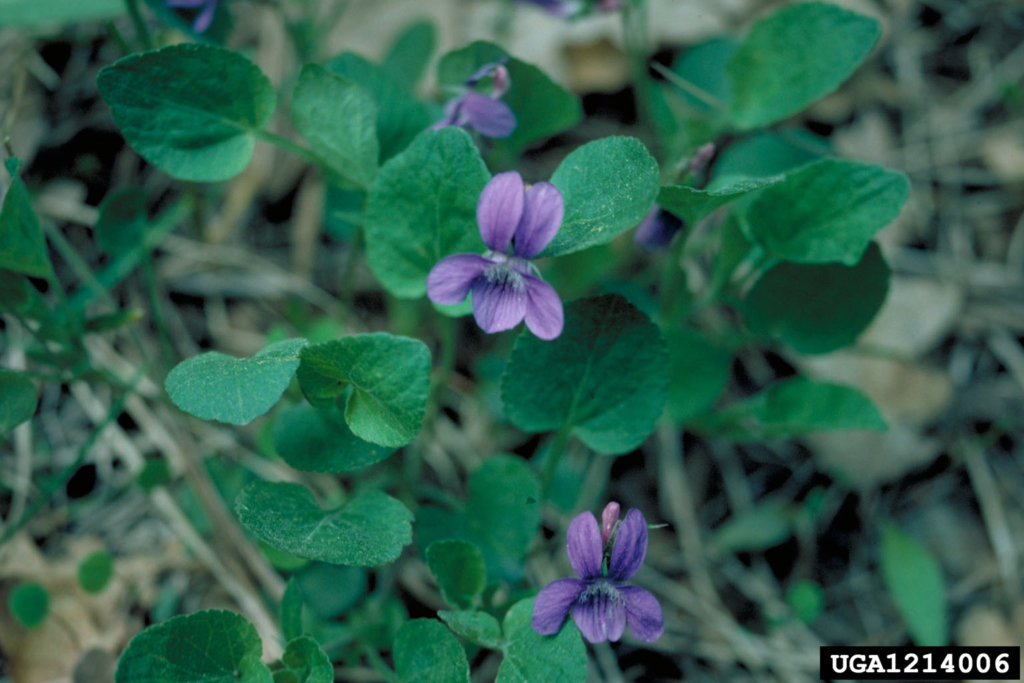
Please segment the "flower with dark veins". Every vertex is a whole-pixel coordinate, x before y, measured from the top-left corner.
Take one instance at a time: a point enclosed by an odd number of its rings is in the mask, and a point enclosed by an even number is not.
[[[202,8],[202,10],[194,19],[192,28],[195,33],[200,34],[205,32],[210,26],[215,16],[219,0],[167,0],[166,5],[170,8],[180,8],[189,9]]]
[[[478,324],[487,334],[511,329],[525,319],[527,327],[539,338],[550,341],[560,335],[565,322],[561,300],[553,288],[543,280],[531,260],[545,248],[560,228],[564,214],[564,202],[560,192],[552,183],[540,182],[525,189],[521,176],[515,171],[495,175],[481,193],[478,203],[477,216],[481,237],[489,250],[483,255],[463,253],[445,257],[432,268],[426,279],[428,297],[437,304],[450,305],[461,303],[471,292],[473,313]]]
[[[506,60],[485,64],[465,80],[466,92],[448,102],[445,108],[445,117],[432,126],[434,130],[450,126],[456,126],[476,130],[483,136],[497,139],[509,137],[516,128],[517,120],[509,105],[501,99],[508,90],[511,84],[509,73],[504,64]],[[491,80],[491,94],[485,94],[473,89],[488,76]]]
[[[648,535],[646,520],[638,509],[630,509],[621,524],[618,520],[619,505],[613,502],[608,504],[602,516],[602,527],[590,511],[579,514],[570,524],[567,533],[567,547],[570,563],[580,578],[564,578],[553,581],[535,597],[532,619],[532,628],[542,636],[558,633],[569,612],[585,639],[593,643],[620,640],[627,624],[634,638],[651,643],[663,634],[664,622],[661,606],[651,593],[640,587],[623,584],[640,569],[646,554]],[[610,526],[612,530],[606,538],[601,530]]]

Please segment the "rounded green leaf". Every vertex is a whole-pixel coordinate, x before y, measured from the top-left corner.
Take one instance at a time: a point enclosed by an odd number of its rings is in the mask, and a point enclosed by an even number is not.
[[[280,612],[280,618],[282,634],[287,643],[303,635],[302,615],[303,611],[303,596],[296,577],[291,577],[288,581],[281,599]]]
[[[37,400],[35,386],[29,378],[21,373],[0,368],[0,435],[5,434],[32,417],[36,410]]]
[[[502,382],[502,398],[507,416],[514,425],[527,432],[553,431],[568,426],[587,446],[600,453],[614,455],[628,452],[639,446],[651,432],[662,410],[666,397],[668,353],[658,328],[641,312],[620,295],[607,295],[570,302],[565,309],[565,327],[560,337],[548,343],[525,332],[518,338]]]
[[[885,524],[882,528],[880,552],[880,569],[886,586],[915,643],[920,646],[944,646],[948,644],[948,616],[945,581],[939,563],[927,548],[916,539],[891,524]]]
[[[559,632],[553,636],[541,636],[532,629],[533,598],[519,601],[506,613],[503,623],[504,635],[507,642],[504,649],[504,658],[499,668],[496,683],[533,683],[539,681],[563,683],[583,683],[587,678],[587,662],[586,647],[572,619],[567,619]]]
[[[402,683],[468,683],[470,679],[469,665],[464,651],[461,645],[448,629],[438,621],[433,619],[414,619],[403,625],[398,631],[394,645],[395,672]]]
[[[114,570],[113,558],[111,554],[103,549],[92,553],[83,560],[78,567],[77,576],[79,584],[87,593],[98,594],[104,590],[113,576]]]
[[[116,676],[116,683],[192,683],[199,681],[206,683],[271,683],[271,672],[260,660],[262,653],[262,643],[254,627],[240,615],[229,611],[207,610],[175,617],[146,629],[133,638],[119,660]]]
[[[473,611],[442,611],[438,611],[439,618],[446,623],[453,632],[475,644],[492,649],[500,649],[503,645],[500,625],[496,619],[488,613]]]
[[[832,4],[810,2],[795,4],[782,8],[756,23],[735,50],[728,66],[731,97],[730,116],[737,126],[747,129],[768,125],[798,112],[813,102],[837,89],[864,60],[879,38],[882,31],[878,21]]]
[[[235,52],[210,45],[185,43],[126,57],[100,71],[98,83],[101,96],[111,108],[115,120],[130,145],[147,160],[178,179],[209,182],[225,180],[238,174],[248,165],[255,143],[253,133],[263,128],[273,114],[276,98],[272,85],[256,65]]]
[[[417,540],[420,548],[428,548],[433,542],[445,539],[462,539],[475,545],[483,555],[488,575],[496,579],[517,580],[522,574],[524,557],[539,528],[540,522],[540,484],[532,469],[518,456],[498,455],[487,459],[470,477],[468,501],[454,512],[431,506],[423,506],[417,514],[418,525]]]
[[[775,499],[758,502],[755,506],[733,516],[714,530],[710,542],[712,547],[721,552],[734,552],[738,551],[751,552],[761,551],[779,545],[794,533],[794,518],[792,506],[788,501]]]
[[[302,363],[298,373],[300,385],[308,397],[320,399],[336,396],[350,388],[345,407],[345,420],[355,436],[375,444],[394,447],[405,445],[416,437],[424,419],[430,380],[430,353],[425,344],[415,339],[383,333],[372,333],[352,336],[308,346],[301,352]]]
[[[50,596],[46,588],[37,583],[24,583],[17,586],[8,597],[8,608],[10,612],[19,623],[26,628],[32,629],[41,625],[48,615],[50,603]]]
[[[427,548],[425,554],[428,566],[438,583],[444,598],[449,604],[464,607],[471,606],[483,592],[486,585],[486,570],[483,556],[476,546],[466,541],[453,539],[432,542]]]
[[[457,91],[465,87],[465,80],[482,66],[505,59],[510,79],[510,88],[502,97],[516,116],[516,128],[508,138],[494,140],[490,143],[511,157],[517,156],[529,145],[574,127],[583,117],[582,107],[578,98],[548,77],[545,73],[535,66],[511,56],[499,46],[489,42],[477,41],[465,47],[444,55],[438,64],[438,80],[442,85]]]
[[[727,145],[715,161],[712,171],[715,182],[723,182],[731,178],[757,178],[782,174],[831,154],[827,140],[819,137],[802,128],[781,128],[774,131],[759,131]]]
[[[670,376],[665,405],[665,415],[674,422],[683,424],[710,409],[725,387],[730,375],[732,356],[729,350],[713,344],[697,332],[687,329],[663,330],[671,364]]]
[[[799,352],[811,354],[830,352],[852,344],[878,313],[887,295],[890,276],[890,270],[876,243],[871,243],[859,264],[851,267],[840,263],[818,264],[780,263],[762,276],[742,301],[741,310],[750,329],[760,335],[779,337]]]
[[[274,683],[335,683],[334,671],[330,660],[314,639],[308,636],[301,636],[288,642],[281,659],[281,668],[274,671]]]
[[[165,387],[170,398],[181,410],[199,418],[239,425],[247,424],[268,411],[280,398],[299,366],[299,352],[307,342],[303,339],[289,339],[269,345],[251,358],[237,359],[218,352],[210,352],[183,361],[170,372],[165,381]]]
[[[3,203],[0,209],[0,268],[36,277],[45,278],[51,274],[51,265],[44,235],[33,207],[30,195],[19,173],[21,162],[14,158],[8,158],[5,162],[5,166],[11,177],[11,181],[3,197]]]
[[[377,172],[379,152],[376,130],[377,106],[371,95],[355,82],[334,74],[315,64],[306,64],[302,68],[291,102],[292,121],[295,127],[329,165],[330,169],[359,188],[369,188]]]
[[[565,204],[565,214],[561,228],[541,256],[553,256],[571,253],[610,241],[623,232],[639,224],[651,209],[659,193],[659,165],[640,141],[629,137],[608,137],[588,143],[569,154],[551,177],[551,182],[561,191]]]
[[[297,484],[256,481],[245,488],[236,499],[235,509],[240,521],[258,537],[273,547],[298,556],[339,565],[378,566],[395,560],[412,539],[411,514],[400,502],[380,491],[371,491],[358,495],[338,509],[326,511],[319,506],[306,488]]]
[[[313,472],[346,472],[365,467],[385,459],[393,453],[394,449],[365,441],[354,435],[346,423],[342,414],[334,405],[320,409],[304,404],[290,407],[277,418],[271,432],[274,448],[289,465],[297,470]]]
[[[783,260],[804,263],[838,262],[853,265],[860,261],[873,236],[897,217],[909,194],[909,182],[904,174],[875,165],[836,159],[826,159],[808,164],[787,174],[785,181],[762,190],[746,211],[744,227],[750,240],[762,245],[770,255]]]
[[[462,252],[482,253],[485,249],[479,234],[476,218],[477,200],[491,176],[469,135],[457,127],[448,127],[437,131],[425,131],[403,152],[382,167],[368,197],[365,221],[365,232],[368,264],[385,288],[394,295],[407,298],[422,297],[426,291],[425,278],[433,266],[445,256]]]
[[[432,123],[431,114],[425,105],[414,98],[402,84],[377,65],[356,54],[346,52],[332,59],[325,65],[328,70],[352,81],[363,87],[375,100],[378,110],[376,125],[381,161],[388,160],[406,148],[414,138]]]
[[[763,392],[745,400],[729,405],[702,422],[698,429],[742,441],[754,441],[769,438],[791,437],[824,431],[867,430],[881,432],[887,430],[887,425],[877,408],[868,397],[852,387],[824,382],[816,382],[803,377],[795,377],[773,384]]]

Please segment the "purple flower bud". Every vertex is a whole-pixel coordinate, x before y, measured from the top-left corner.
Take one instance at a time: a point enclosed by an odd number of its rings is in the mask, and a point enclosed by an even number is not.
[[[689,162],[688,167],[688,171],[693,175],[701,176],[705,173],[709,164],[714,156],[716,149],[714,142],[708,142],[699,148]]]
[[[499,65],[495,68],[492,80],[492,98],[501,98],[507,93],[511,85],[510,75],[508,69],[503,65]]]
[[[509,137],[515,130],[517,123],[516,117],[509,106],[500,99],[510,87],[510,75],[504,63],[508,61],[508,56],[498,61],[484,64],[465,80],[467,91],[463,94],[448,102],[445,109],[445,116],[431,127],[435,130],[448,126],[458,126],[476,131],[486,137],[498,139]],[[481,80],[490,76],[492,80],[492,95],[487,95],[473,90]]]
[[[640,587],[623,584],[641,568],[646,553],[648,537],[646,520],[638,509],[630,509],[619,527],[605,571],[605,551],[602,532],[594,515],[590,511],[579,514],[570,524],[567,533],[567,549],[571,566],[580,578],[564,578],[553,581],[536,596],[531,624],[535,631],[542,635],[551,635],[559,631],[566,617],[570,614],[584,637],[592,643],[620,640],[628,623],[632,635],[640,641],[652,642],[658,639],[665,629],[662,608],[653,594]],[[613,504],[617,518],[618,504],[610,503],[602,515],[606,522]]]
[[[620,505],[616,502],[612,501],[607,504],[602,514],[602,541],[606,546],[611,536],[619,519],[620,509]]]

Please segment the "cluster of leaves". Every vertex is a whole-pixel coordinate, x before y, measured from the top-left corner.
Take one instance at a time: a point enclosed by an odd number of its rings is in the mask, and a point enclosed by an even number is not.
[[[853,388],[796,377],[773,384],[760,393],[720,406],[735,354],[751,343],[782,343],[800,354],[824,353],[851,345],[885,300],[890,273],[874,236],[898,215],[909,191],[904,175],[881,167],[837,158],[785,127],[762,133],[839,87],[865,59],[880,35],[877,21],[832,5],[807,2],[784,8],[757,22],[743,38],[715,40],[686,51],[649,95],[662,147],[657,160],[637,138],[613,136],[586,143],[565,157],[550,178],[566,202],[563,227],[540,257],[605,258],[599,249],[641,222],[656,204],[682,219],[686,228],[672,245],[656,300],[638,284],[568,302],[563,335],[548,343],[524,331],[516,340],[500,383],[500,410],[523,433],[550,434],[543,473],[516,456],[493,455],[471,475],[466,499],[440,506],[386,493],[387,481],[367,469],[417,441],[443,390],[444,368],[432,377],[432,353],[420,339],[383,332],[312,341],[301,338],[277,340],[249,359],[208,352],[179,363],[166,378],[167,396],[183,411],[198,418],[243,426],[276,409],[269,432],[275,453],[297,471],[344,474],[349,488],[322,502],[303,484],[254,480],[233,501],[238,518],[281,567],[320,563],[358,569],[394,563],[414,537],[448,605],[437,620],[364,616],[377,635],[356,639],[366,649],[391,649],[398,680],[466,681],[476,647],[503,653],[498,681],[585,680],[586,656],[580,635],[570,622],[555,637],[540,637],[529,627],[533,599],[523,592],[523,561],[539,531],[541,511],[567,440],[576,439],[596,454],[615,456],[637,449],[661,421],[711,436],[751,441],[846,429],[884,430],[886,424],[871,401]],[[436,78],[442,87],[457,87],[484,64],[505,59],[512,85],[505,98],[518,119],[512,137],[484,144],[460,128],[429,129],[440,109],[414,95],[433,42],[416,24],[380,65],[350,52],[300,68],[288,99],[288,118],[308,147],[269,132],[279,96],[261,70],[241,54],[210,43],[185,43],[130,55],[99,72],[98,87],[126,141],[153,166],[182,181],[218,182],[244,171],[259,140],[283,146],[321,169],[330,186],[327,212],[340,236],[362,232],[367,264],[387,293],[398,299],[423,300],[426,274],[445,255],[485,251],[476,226],[476,203],[494,168],[514,166],[524,150],[579,123],[580,102],[536,67],[481,41],[440,57]],[[331,681],[332,659],[321,648],[324,624],[293,579],[280,608],[286,648],[280,661],[267,666],[256,630],[237,614],[211,611],[172,618],[137,635],[120,661],[117,680]],[[53,309],[28,278],[47,278],[59,292],[40,223],[12,159],[12,182],[0,213],[0,285],[4,307],[41,338],[37,359],[77,378],[91,371],[80,336],[130,325],[132,311],[89,319],[74,295]],[[137,266],[190,208],[187,199],[151,220],[139,189],[116,190],[102,206],[95,238],[113,261],[95,278],[109,288]],[[35,411],[35,386],[26,374],[0,370],[0,431],[10,431]],[[887,528],[883,533],[883,574],[898,596],[912,594],[906,576],[924,557]],[[676,174],[680,158],[725,135],[735,138],[716,159],[709,178]],[[689,292],[678,263],[685,250],[712,263],[704,292]],[[45,617],[45,601],[29,586],[11,595],[26,626]],[[112,572],[107,558],[83,563],[83,589],[100,591]],[[780,505],[773,538],[788,534],[798,512]],[[751,545],[738,524],[718,541],[723,550]],[[698,313],[712,306],[740,314],[706,327]],[[792,601],[815,614],[815,590],[803,587]],[[910,618],[914,636],[930,643],[945,637],[937,634]],[[442,316],[465,316],[466,306],[436,307]],[[917,608],[897,598],[906,615]]]

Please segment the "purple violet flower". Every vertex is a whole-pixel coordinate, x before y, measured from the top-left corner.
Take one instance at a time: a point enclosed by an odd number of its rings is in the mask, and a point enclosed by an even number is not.
[[[605,541],[596,518],[589,510],[574,518],[567,531],[567,549],[571,565],[580,578],[564,578],[553,581],[535,597],[532,628],[541,635],[557,634],[571,609],[573,620],[585,638],[592,643],[620,640],[628,622],[632,635],[639,640],[653,643],[664,631],[664,621],[661,606],[655,597],[642,587],[622,585],[640,569],[646,554],[648,535],[646,519],[638,509],[630,509],[622,522],[618,522],[618,503],[608,503],[601,517],[606,524],[614,519],[613,531]]]
[[[527,190],[519,173],[512,171],[495,175],[481,193],[476,211],[482,240],[489,249],[484,255],[464,253],[445,257],[432,268],[426,279],[427,294],[434,303],[445,305],[459,304],[471,291],[474,318],[487,334],[511,329],[525,319],[527,327],[539,338],[549,341],[559,336],[563,328],[564,318],[562,303],[555,290],[541,278],[531,260],[545,248],[560,228],[564,214],[564,203],[560,191],[549,182],[536,183]]]
[[[634,242],[651,251],[667,246],[683,226],[683,221],[676,216],[662,209],[659,205],[655,205],[640,224],[634,234]]]
[[[195,33],[200,34],[205,32],[210,26],[215,16],[219,0],[166,0],[167,7],[172,8],[183,8],[192,9],[201,7],[202,11],[195,17],[192,28]]]
[[[508,90],[511,84],[508,70],[504,65],[505,60],[486,64],[473,73],[465,82],[466,92],[448,102],[445,108],[445,117],[432,126],[434,130],[450,126],[457,126],[474,129],[484,136],[491,138],[508,138],[514,131],[517,124],[516,118],[510,107],[501,98]],[[491,77],[491,94],[487,95],[473,90],[479,82],[489,76]]]

